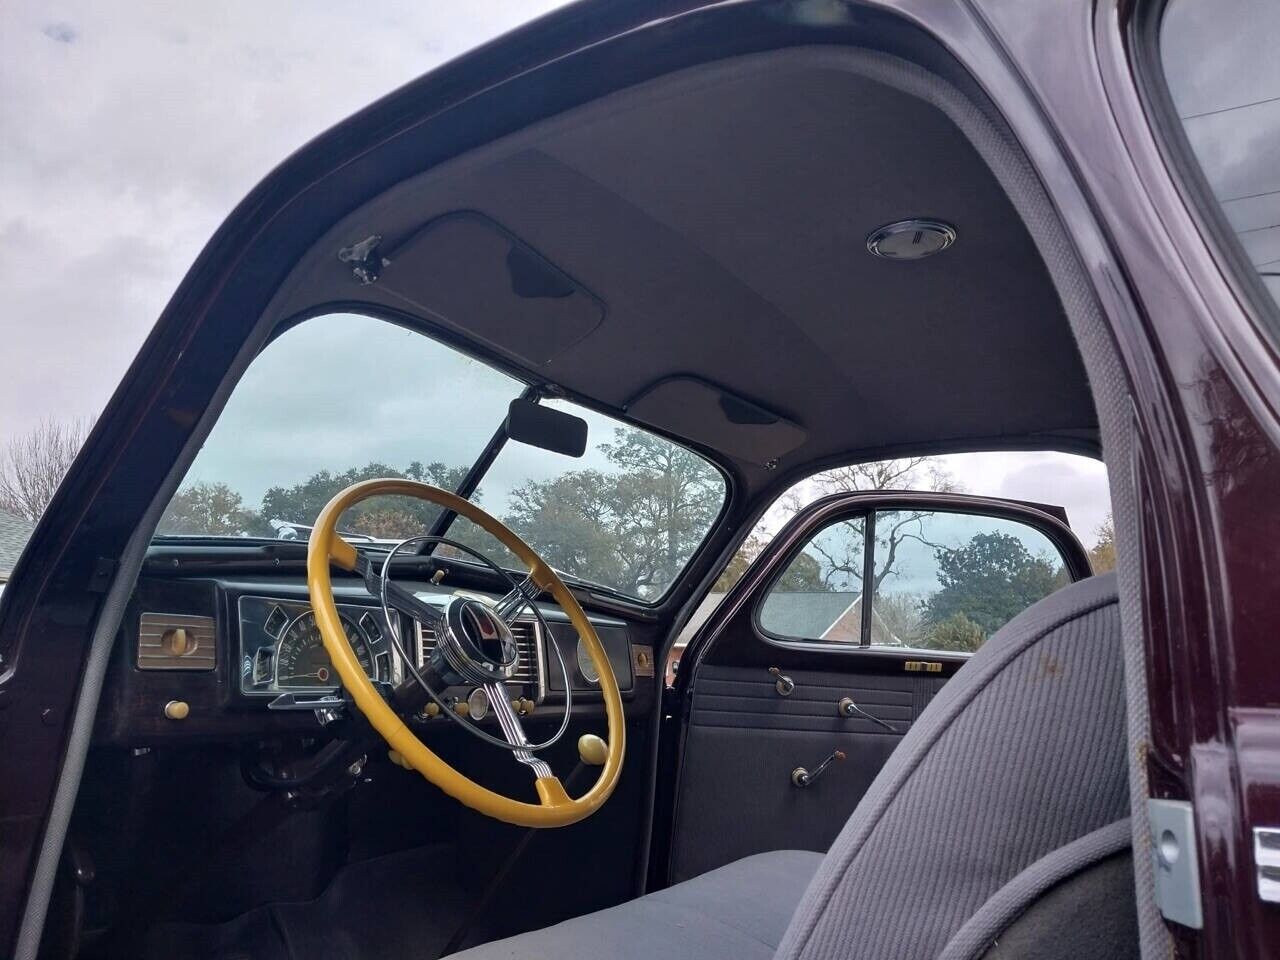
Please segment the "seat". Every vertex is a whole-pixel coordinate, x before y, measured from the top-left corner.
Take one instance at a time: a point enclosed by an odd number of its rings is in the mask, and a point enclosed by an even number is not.
[[[613,908],[456,954],[466,960],[542,960],[685,958],[689,960],[836,960],[951,960],[1012,955],[998,942],[1015,943],[1018,957],[1138,957],[1132,869],[1126,867],[1130,837],[1120,623],[1114,575],[1079,581],[1029,608],[996,633],[936,696],[890,758],[825,856],[795,850],[757,855]]]
[[[731,957],[737,960],[771,960],[799,902],[823,858],[821,854],[807,851],[777,851],[744,858],[669,888],[627,902],[620,905],[539,930],[463,951],[453,957],[474,960],[589,957],[614,960],[704,960],[709,957]]]

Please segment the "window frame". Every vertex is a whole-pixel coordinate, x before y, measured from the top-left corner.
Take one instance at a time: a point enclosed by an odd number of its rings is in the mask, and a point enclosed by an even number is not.
[[[863,522],[862,575],[865,584],[869,560],[872,556],[872,551],[868,549],[869,539],[868,532],[874,535],[873,516],[877,508],[869,507],[858,511],[825,519],[821,523],[805,529],[803,536],[790,546],[771,572],[766,582],[760,589],[752,606],[751,621],[753,629],[763,638],[770,642],[791,647],[806,645],[820,645],[825,648],[860,649],[867,647],[868,631],[868,618],[864,604],[861,619],[858,644],[844,643],[816,638],[794,637],[776,633],[765,627],[761,618],[764,606],[776,585],[788,571],[792,563],[816,537],[832,526],[861,518]]]
[[[932,659],[968,659],[973,653],[916,647],[879,645],[870,643],[873,603],[863,603],[858,644],[811,638],[788,637],[766,629],[761,622],[762,609],[773,588],[812,539],[833,524],[864,516],[863,583],[868,582],[868,566],[874,563],[875,514],[905,509],[960,514],[1019,522],[1045,535],[1058,553],[1071,583],[1093,576],[1084,547],[1070,526],[1035,504],[960,494],[864,491],[834,495],[810,506],[778,535],[785,539],[751,602],[750,623],[757,637],[766,643],[789,650],[854,655],[920,655]]]
[[[1209,256],[1254,329],[1267,338],[1273,349],[1280,349],[1280,304],[1268,289],[1227,220],[1189,140],[1169,88],[1159,39],[1165,14],[1173,0],[1150,0],[1140,3],[1128,23],[1125,39],[1138,99],[1174,189],[1192,221]]]

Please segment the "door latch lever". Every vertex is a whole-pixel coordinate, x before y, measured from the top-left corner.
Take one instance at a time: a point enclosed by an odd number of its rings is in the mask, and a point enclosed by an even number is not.
[[[806,788],[812,785],[827,769],[834,762],[844,760],[846,755],[842,750],[835,750],[826,757],[820,764],[811,771],[802,766],[795,768],[791,774],[791,783],[798,788]]]

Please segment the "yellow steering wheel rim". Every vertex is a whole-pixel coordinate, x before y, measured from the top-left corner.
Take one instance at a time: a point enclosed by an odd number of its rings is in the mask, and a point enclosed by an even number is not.
[[[406,763],[447,794],[478,812],[508,823],[530,827],[560,827],[580,821],[598,809],[612,793],[620,774],[625,748],[623,706],[616,678],[594,627],[559,576],[507,526],[471,502],[441,488],[411,480],[387,478],[359,482],[338,493],[320,512],[308,541],[307,578],[311,602],[323,644],[342,683],[360,711]],[[330,563],[352,572],[357,566],[357,550],[337,533],[338,518],[353,505],[376,495],[405,495],[435,503],[480,525],[527,565],[535,585],[549,592],[571,621],[599,673],[599,687],[604,699],[608,730],[608,752],[595,784],[583,797],[570,798],[557,776],[538,777],[534,784],[540,803],[523,802],[485,788],[460,773],[429,749],[384,700],[360,665],[342,627],[333,594]]]

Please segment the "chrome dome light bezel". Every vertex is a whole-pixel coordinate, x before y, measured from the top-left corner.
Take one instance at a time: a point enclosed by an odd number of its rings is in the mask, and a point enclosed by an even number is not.
[[[942,252],[954,244],[958,235],[955,227],[942,221],[926,218],[911,218],[890,223],[878,228],[868,235],[866,243],[867,250],[878,258],[903,262],[921,260]],[[899,253],[886,246],[886,241],[908,234],[923,234],[934,241],[916,252]]]

